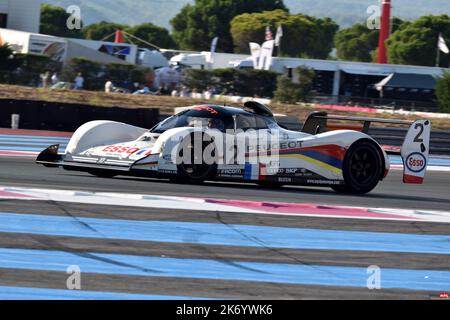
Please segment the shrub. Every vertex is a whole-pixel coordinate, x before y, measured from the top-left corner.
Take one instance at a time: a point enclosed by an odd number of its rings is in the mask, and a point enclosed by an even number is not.
[[[211,86],[215,87],[216,91],[225,94],[229,94],[254,97],[273,97],[273,93],[276,87],[276,73],[270,71],[249,69],[247,70],[241,70],[230,68],[225,69],[218,69],[211,71],[205,70],[189,69],[187,70],[183,84],[192,90],[202,91]]]
[[[279,76],[277,80],[277,89],[275,93],[274,99],[280,102],[285,103],[289,103],[306,102],[311,94],[312,88],[312,84],[315,74],[314,70],[304,67],[300,67],[295,70],[293,79],[291,79],[285,75]]]
[[[85,80],[85,84],[84,89],[91,90],[103,90],[105,82],[109,80],[113,82],[117,86],[129,89],[131,89],[134,82],[142,83],[146,83],[147,75],[153,72],[149,69],[136,67],[132,65],[117,63],[102,64],[83,58],[75,58],[70,61],[63,74],[63,79],[69,82],[73,82],[78,73],[82,73]]]

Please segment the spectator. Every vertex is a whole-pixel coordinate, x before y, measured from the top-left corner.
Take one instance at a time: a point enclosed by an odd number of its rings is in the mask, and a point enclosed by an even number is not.
[[[51,79],[52,85],[56,85],[59,81],[59,78],[57,73],[56,72],[52,75]]]
[[[42,85],[43,88],[48,88],[50,84],[51,79],[50,72],[46,71],[48,72],[45,72],[45,73],[41,75]]]
[[[210,87],[208,87],[206,91],[203,92],[203,94],[204,98],[208,100],[212,99],[214,92],[214,90]]]
[[[109,80],[105,83],[105,92],[108,93],[114,92],[115,87],[114,87],[113,83]]]
[[[180,92],[180,97],[187,98],[189,97],[189,91],[187,87],[185,86],[183,86]]]
[[[82,90],[84,86],[84,76],[83,78],[82,73],[78,73],[78,74],[74,81],[75,83],[75,90]]]
[[[147,86],[143,85],[142,85],[140,90],[138,90],[133,93],[134,95],[143,94],[149,94],[151,93],[149,88]]]

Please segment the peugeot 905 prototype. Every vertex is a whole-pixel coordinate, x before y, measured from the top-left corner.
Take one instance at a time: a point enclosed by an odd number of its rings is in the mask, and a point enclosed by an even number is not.
[[[122,175],[167,178],[186,183],[200,183],[207,180],[221,180],[257,183],[266,186],[295,185],[328,186],[338,192],[360,194],[369,193],[387,176],[390,166],[387,151],[368,134],[371,123],[392,123],[410,126],[399,153],[402,157],[404,164],[403,182],[417,184],[423,183],[428,159],[431,124],[428,120],[409,121],[333,116],[317,111],[307,118],[301,131],[291,131],[278,123],[268,106],[252,101],[244,104],[244,109],[213,105],[203,105],[190,107],[178,114],[168,118],[149,130],[122,123],[107,121],[95,121],[84,124],[74,133],[64,153],[59,153],[59,145],[53,145],[41,152],[36,161],[48,167],[61,167],[67,170],[83,171],[101,177],[111,177]],[[361,131],[345,129],[330,130],[329,123],[344,120],[364,123]]]

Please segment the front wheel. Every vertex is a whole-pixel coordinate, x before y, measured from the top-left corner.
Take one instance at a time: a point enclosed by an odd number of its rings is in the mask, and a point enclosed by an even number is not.
[[[378,184],[382,177],[383,171],[383,156],[376,143],[368,139],[363,139],[356,142],[350,147],[345,156],[342,169],[345,183],[345,185],[339,186],[333,186],[332,189],[340,193],[365,194],[373,190]]]
[[[177,165],[177,177],[174,179],[178,182],[200,183],[215,176],[217,172],[217,156],[214,141],[203,137],[203,133],[200,139],[195,139],[194,135],[192,134],[185,139],[184,139],[179,148],[178,155],[181,159],[180,164]],[[206,161],[203,157],[207,153],[213,158]],[[198,150],[193,147],[197,144],[201,144],[202,148]],[[202,154],[196,154],[200,150]],[[190,153],[185,155],[184,152]]]

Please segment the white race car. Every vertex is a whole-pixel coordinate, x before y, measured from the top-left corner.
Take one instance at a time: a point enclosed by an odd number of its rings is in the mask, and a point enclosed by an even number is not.
[[[265,186],[296,185],[327,186],[338,192],[361,194],[370,192],[387,176],[390,166],[386,150],[367,134],[371,123],[396,123],[410,126],[400,151],[404,164],[404,183],[423,184],[428,159],[431,124],[429,120],[410,121],[331,116],[321,112],[310,114],[301,132],[288,130],[277,123],[270,109],[266,106],[253,101],[246,103],[244,109],[213,105],[204,105],[189,107],[184,111],[165,120],[150,130],[110,121],[95,121],[84,124],[73,135],[63,155],[58,153],[59,145],[54,145],[41,152],[36,161],[48,167],[62,167],[67,170],[83,171],[101,177],[111,177],[122,175],[168,178],[183,182],[199,183],[206,180],[227,180],[258,183]],[[363,131],[342,129],[329,131],[328,122],[343,120],[364,122]]]

